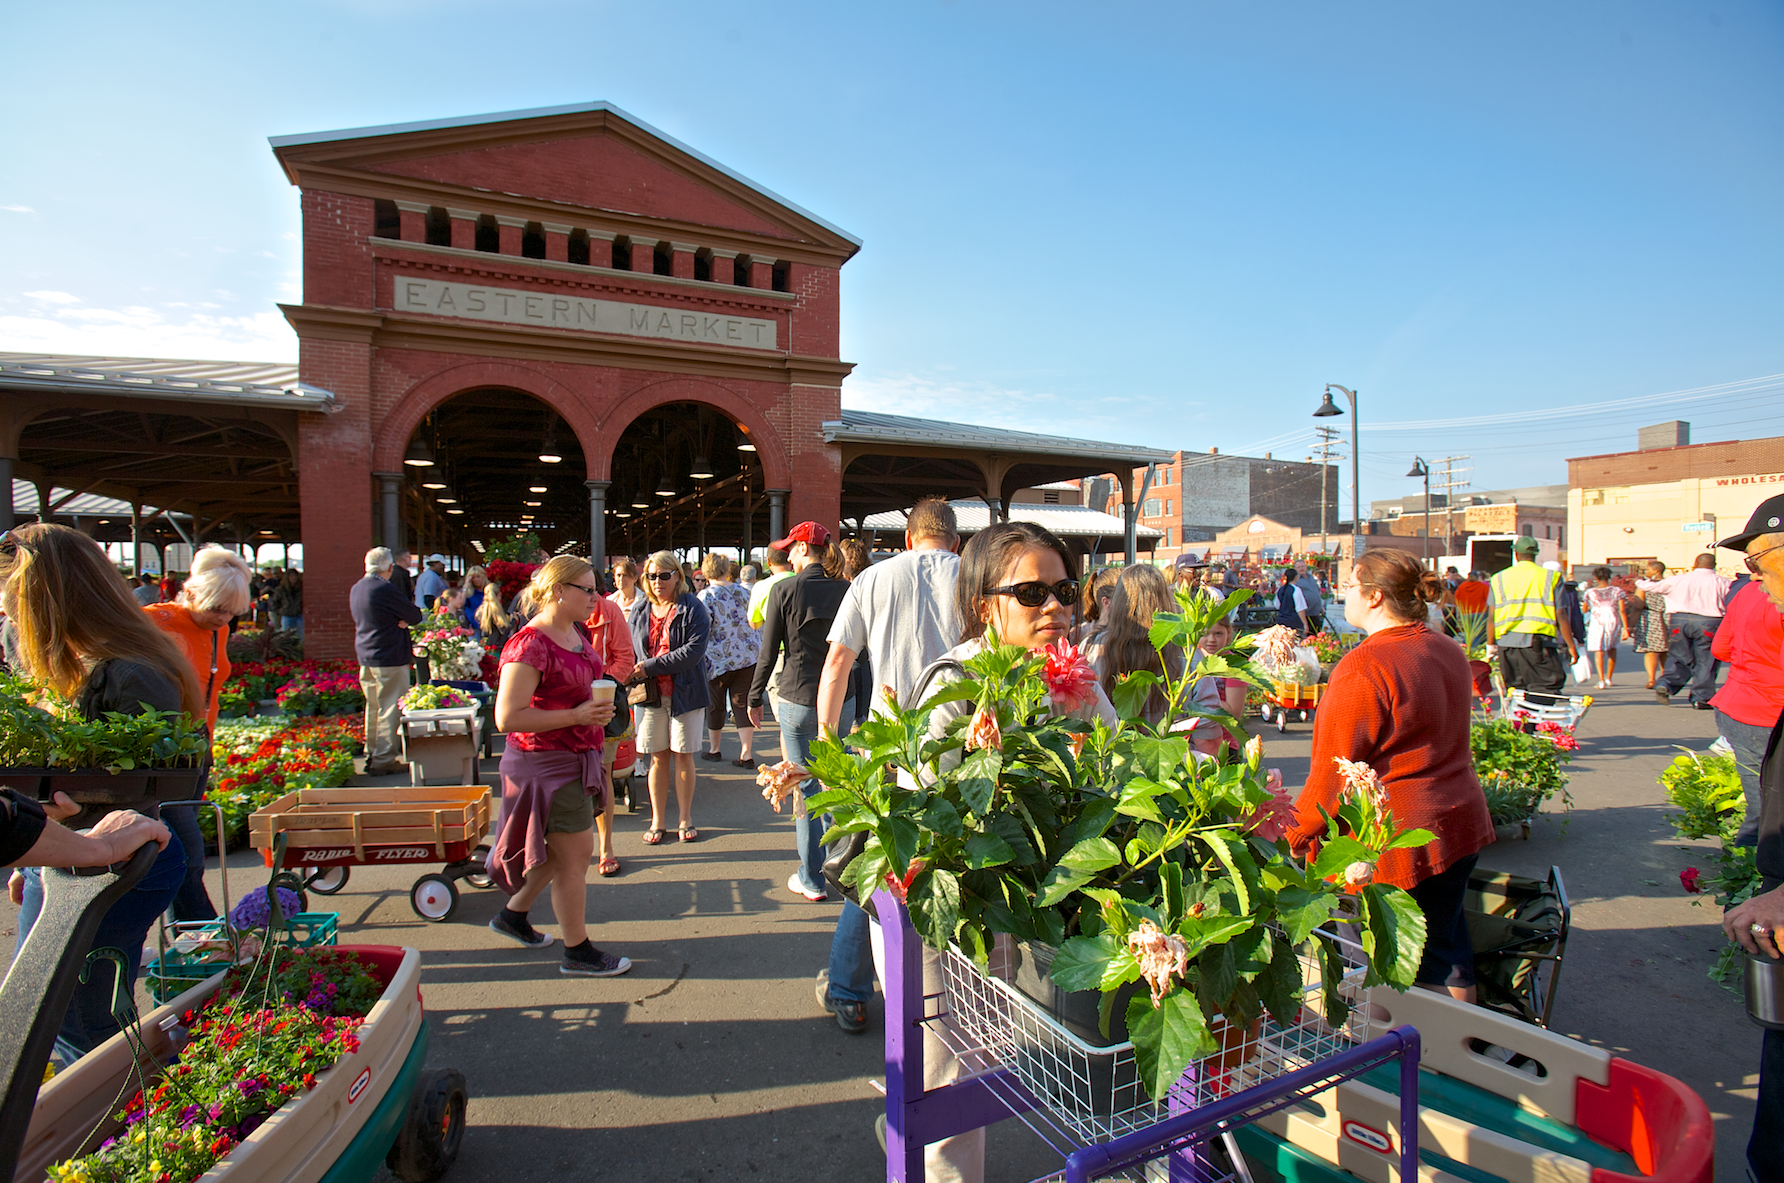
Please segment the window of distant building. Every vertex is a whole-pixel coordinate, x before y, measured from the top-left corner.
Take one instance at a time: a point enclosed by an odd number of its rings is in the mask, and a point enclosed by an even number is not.
[[[1166,499],[1164,502],[1164,516],[1170,516],[1172,512],[1172,503],[1170,499]]]
[[[1160,516],[1160,503],[1158,499],[1154,498],[1149,498],[1143,502],[1142,511],[1142,516],[1149,517],[1155,517]]]

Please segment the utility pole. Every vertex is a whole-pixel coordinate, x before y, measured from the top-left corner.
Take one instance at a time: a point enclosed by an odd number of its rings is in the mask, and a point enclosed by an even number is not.
[[[1321,561],[1326,563],[1328,555],[1328,517],[1327,478],[1330,455],[1334,449],[1339,433],[1336,429],[1321,425],[1315,428],[1319,440],[1316,450],[1320,458],[1321,472],[1320,528],[1321,532]]]
[[[1472,471],[1470,467],[1454,468],[1455,461],[1470,460],[1470,455],[1444,456],[1439,462],[1442,466],[1442,486],[1446,499],[1445,516],[1446,548],[1453,534],[1452,513],[1455,493],[1466,489],[1470,483],[1466,474]]]

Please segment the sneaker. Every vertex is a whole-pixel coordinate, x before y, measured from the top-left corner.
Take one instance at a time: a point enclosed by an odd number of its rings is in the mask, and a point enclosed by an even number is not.
[[[516,941],[528,947],[541,948],[551,945],[555,938],[548,934],[541,933],[528,924],[521,926],[513,924],[499,912],[489,923],[489,928],[493,931]]]
[[[565,956],[560,963],[560,973],[567,975],[603,977],[624,975],[632,966],[630,959],[595,949],[592,958]]]
[[[827,894],[821,891],[815,893],[804,888],[797,871],[788,877],[787,888],[791,893],[801,896],[810,902],[824,902],[827,898]]]
[[[1671,693],[1658,685],[1655,689],[1655,696],[1658,702],[1662,705],[1670,705]]]
[[[856,1034],[864,1032],[867,1026],[865,1004],[852,1000],[830,997],[828,990],[828,968],[819,971],[815,983],[815,994],[818,1002],[825,1012],[833,1014],[839,1027],[847,1033]]]
[[[1697,710],[1711,710],[1715,709],[1711,703],[1707,702],[1693,702],[1692,707]]]

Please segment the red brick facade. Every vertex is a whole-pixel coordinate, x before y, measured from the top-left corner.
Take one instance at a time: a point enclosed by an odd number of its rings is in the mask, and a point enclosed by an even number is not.
[[[301,380],[336,393],[341,410],[303,423],[298,443],[306,575],[306,649],[316,657],[351,656],[347,593],[377,532],[377,472],[399,472],[410,435],[433,407],[466,391],[496,387],[520,392],[551,406],[576,433],[592,482],[609,480],[614,446],[638,414],[667,402],[703,402],[749,431],[769,489],[789,490],[786,521],[839,522],[841,478],[839,449],[822,441],[818,425],[840,414],[840,385],[850,366],[839,359],[840,267],[859,247],[855,240],[602,104],[575,111],[275,140],[275,152],[303,198],[303,304],[283,308],[300,338]],[[401,278],[533,292],[544,298],[612,301],[698,315],[773,322],[774,349],[397,311]],[[380,201],[397,203],[401,239],[375,237]],[[495,223],[499,252],[476,251],[479,221]],[[611,269],[617,236],[629,238],[631,271]],[[657,243],[672,251],[672,275],[653,274]],[[749,287],[729,283],[737,256],[749,257]],[[542,236],[545,258],[523,257],[523,240],[534,231]],[[448,227],[450,246],[426,242],[429,221]],[[712,281],[694,280],[696,251],[711,259]],[[589,263],[571,263],[572,237],[587,240]]]

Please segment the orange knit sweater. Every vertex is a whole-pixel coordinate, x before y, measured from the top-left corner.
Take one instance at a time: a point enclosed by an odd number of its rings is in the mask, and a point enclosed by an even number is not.
[[[1310,776],[1297,802],[1297,824],[1289,836],[1297,851],[1313,848],[1326,833],[1316,805],[1335,813],[1341,786],[1333,756],[1369,763],[1383,780],[1398,827],[1429,829],[1437,839],[1424,847],[1388,852],[1378,866],[1375,879],[1408,889],[1491,843],[1495,837],[1483,792],[1472,765],[1469,741],[1472,675],[1458,644],[1419,623],[1385,629],[1372,635],[1340,661],[1316,710]]]

